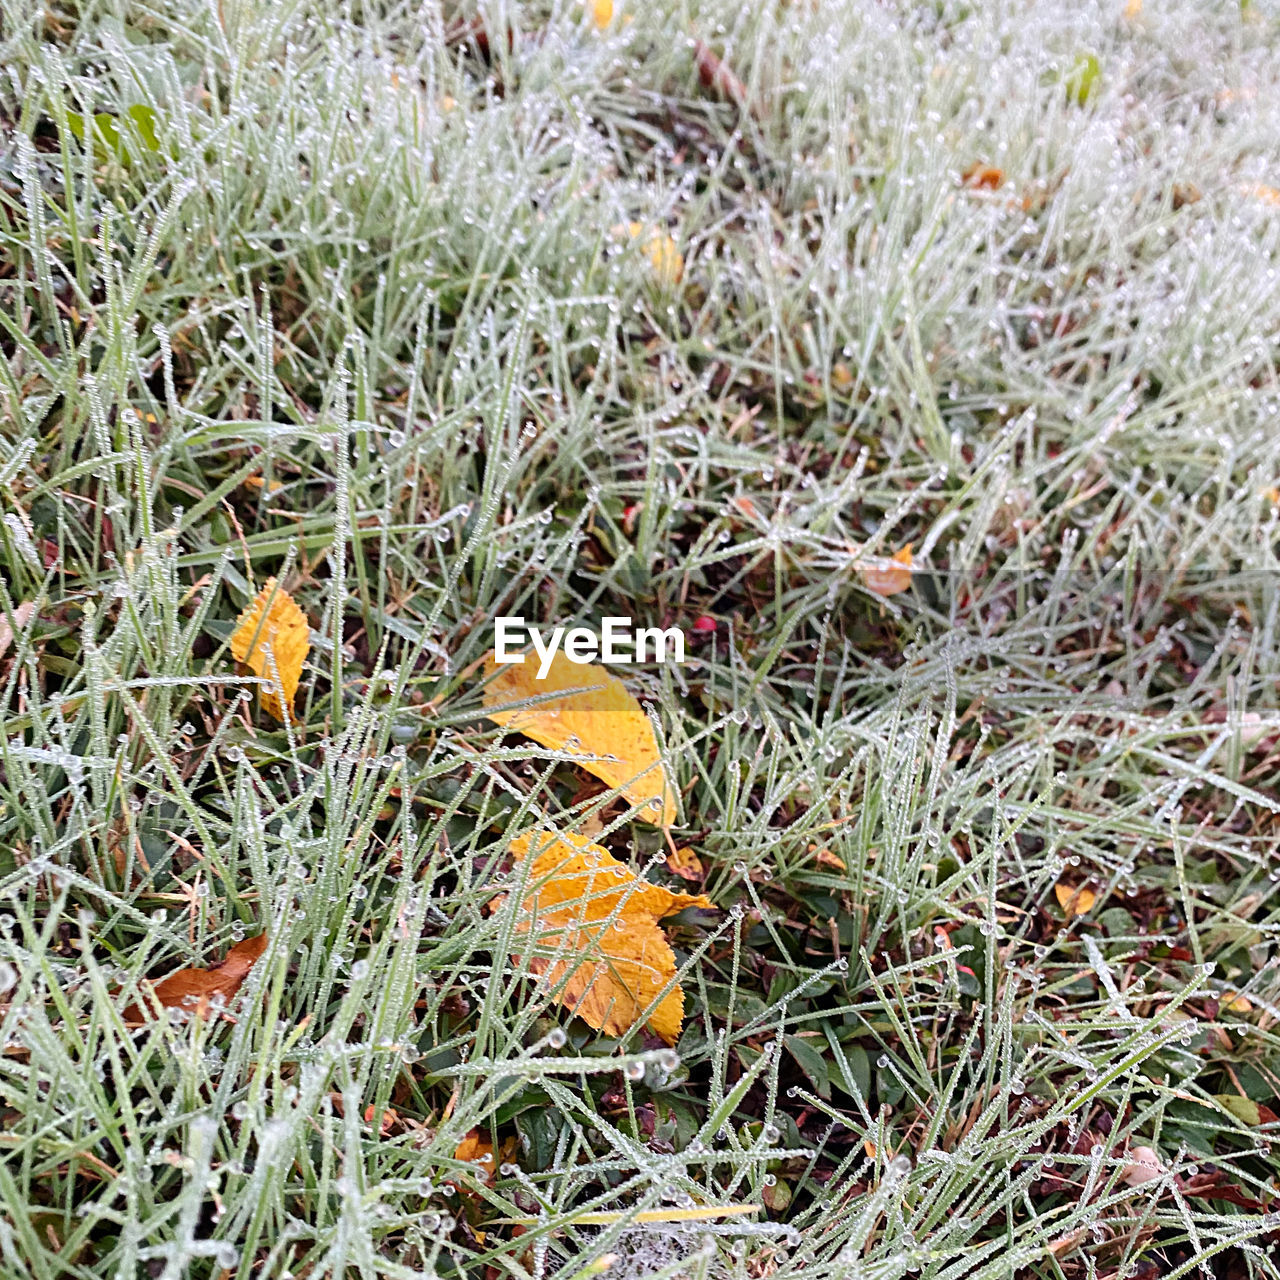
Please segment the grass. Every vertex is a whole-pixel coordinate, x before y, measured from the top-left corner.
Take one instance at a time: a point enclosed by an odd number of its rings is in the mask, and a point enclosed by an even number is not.
[[[620,5],[603,30],[577,5],[4,3],[0,37],[0,1044],[0,1271],[7,1277],[734,1277],[1259,1277],[1280,1275],[1280,976],[1279,433],[1280,17],[1273,6],[1133,5]],[[675,1052],[640,1029],[606,1038],[566,1012],[520,958],[508,841],[541,821],[590,831],[644,875],[674,886],[662,835],[564,758],[482,718],[478,672],[499,613],[559,624],[617,615],[690,629],[689,662],[623,672],[653,710],[713,911],[668,920],[687,1003]],[[236,615],[273,574],[309,617],[312,648],[290,726],[265,715],[227,646]],[[218,959],[259,931],[270,940],[228,1017],[125,1021],[145,979]],[[912,544],[910,591],[882,599],[858,566]],[[491,1186],[456,1154],[473,1129],[496,1144]],[[649,246],[664,232],[679,246],[681,278]],[[1132,1176],[1147,1147],[1158,1176]]]

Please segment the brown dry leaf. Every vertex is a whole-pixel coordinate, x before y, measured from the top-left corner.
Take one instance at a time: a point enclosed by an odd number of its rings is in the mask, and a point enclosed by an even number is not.
[[[1121,1179],[1132,1188],[1163,1177],[1166,1171],[1156,1151],[1148,1146],[1140,1146],[1129,1149],[1128,1159]]]
[[[574,825],[576,830],[585,837],[593,840],[603,832],[605,823],[598,813],[591,813],[578,818]]]
[[[669,826],[677,819],[675,795],[664,770],[653,729],[643,709],[621,680],[599,665],[573,663],[558,650],[544,680],[538,680],[536,662],[498,666],[492,654],[486,659],[483,700],[486,716],[511,731],[521,733],[548,748],[583,757],[581,766],[640,807],[639,817],[658,825]],[[526,707],[506,709],[510,704],[542,695],[577,689],[562,696]]]
[[[279,680],[282,691],[270,691],[263,685],[261,692],[262,706],[281,723],[289,720],[303,665],[309,651],[309,631],[307,619],[289,594],[277,586],[275,577],[268,579],[253,601],[240,615],[230,641],[231,650],[236,661],[248,667],[256,675]],[[274,658],[274,671],[268,655]]]
[[[154,1015],[154,1001],[166,1008],[179,1008],[207,1019],[217,998],[224,1006],[229,1005],[256,962],[265,952],[269,940],[264,933],[234,944],[221,964],[210,968],[185,968],[176,971],[154,985],[142,1005],[134,1004],[123,1012],[124,1021],[137,1022]]]
[[[0,657],[3,657],[13,640],[14,630],[10,625],[8,615],[0,609]],[[25,627],[34,610],[34,602],[26,601],[16,606],[13,612],[13,620],[19,628]]]
[[[815,855],[815,860],[817,864],[834,870],[845,871],[847,867],[844,861],[831,852],[829,848],[810,845],[809,852]]]
[[[912,544],[907,544],[890,558],[890,561],[873,566],[862,566],[859,570],[868,589],[880,596],[887,597],[910,590],[912,574]]]
[[[681,847],[672,850],[666,860],[666,866],[674,874],[684,879],[695,882],[701,882],[705,876],[705,869],[699,857],[691,847]]]
[[[1048,1245],[1049,1252],[1056,1257],[1061,1254],[1069,1252],[1077,1246],[1085,1239],[1087,1234],[1085,1229],[1081,1228],[1057,1238]]]
[[[602,848],[576,834],[544,832],[516,836],[510,847],[517,863],[529,856],[535,837],[538,843],[516,924],[517,933],[534,938],[542,954],[531,957],[529,968],[557,992],[555,998],[594,1028],[613,1036],[624,1034],[653,1005],[646,1022],[650,1031],[674,1045],[682,1028],[684,995],[678,983],[657,1000],[676,972],[675,957],[658,921],[689,906],[713,908],[707,896],[678,893],[645,881]]]
[[[702,39],[694,39],[694,59],[702,87],[710,89],[733,101],[741,108],[745,107],[747,96],[745,87],[740,79],[712,49]]]
[[[1058,882],[1054,889],[1055,897],[1068,918],[1087,914],[1095,906],[1096,896],[1094,891],[1086,886],[1073,886],[1065,882]]]

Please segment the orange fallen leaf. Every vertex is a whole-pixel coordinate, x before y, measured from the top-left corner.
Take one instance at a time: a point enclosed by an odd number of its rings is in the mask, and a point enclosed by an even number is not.
[[[868,589],[880,596],[887,597],[910,590],[912,575],[912,544],[907,544],[892,556],[889,562],[863,566],[859,570]]]
[[[1268,204],[1280,205],[1280,189],[1266,184],[1256,183],[1242,185],[1241,194],[1261,201]]]
[[[504,1140],[500,1152],[496,1152],[492,1141],[478,1129],[472,1129],[460,1142],[454,1152],[454,1159],[476,1166],[479,1179],[491,1187],[501,1164],[510,1162],[515,1158],[516,1142],[514,1138]]]
[[[273,479],[268,486],[263,477],[259,475],[250,475],[244,479],[245,486],[255,491],[260,491],[266,488],[269,493],[273,494],[283,489],[283,482]]]
[[[484,715],[511,731],[521,733],[548,748],[581,757],[580,766],[619,791],[631,803],[640,806],[640,818],[667,827],[677,819],[675,795],[664,770],[653,728],[643,709],[621,680],[596,663],[572,663],[561,650],[556,653],[544,679],[538,680],[536,662],[499,666],[491,653],[483,668],[488,679],[483,691]],[[568,690],[577,691],[525,707],[510,707],[511,703]]]
[[[379,1131],[381,1136],[386,1136],[399,1120],[398,1113],[391,1107],[383,1108]],[[366,1124],[372,1125],[376,1112],[375,1104],[369,1104],[365,1110],[363,1118]]]
[[[708,897],[674,892],[641,879],[600,846],[570,832],[541,832],[517,836],[511,843],[512,857],[520,863],[534,851],[527,889],[518,909],[516,932],[535,941],[539,952],[530,958],[530,969],[556,992],[555,998],[594,1028],[615,1036],[625,1033],[644,1015],[649,1029],[669,1044],[674,1044],[682,1029],[684,992],[678,983],[661,995],[676,974],[676,959],[658,921],[689,906],[713,907]]]
[[[865,1153],[868,1158],[874,1160],[877,1154],[877,1147],[875,1143],[868,1138],[863,1144]]]
[[[810,845],[809,852],[815,854],[815,860],[819,866],[824,866],[835,870],[846,871],[847,867],[844,861],[834,854],[828,848]]]
[[[701,882],[705,876],[705,870],[699,857],[690,846],[672,849],[666,860],[666,866],[674,874],[694,882]]]
[[[1093,890],[1085,886],[1073,886],[1064,882],[1058,882],[1054,889],[1055,897],[1068,918],[1086,914],[1095,906],[1096,896]]]
[[[268,579],[253,601],[240,615],[230,641],[231,650],[236,662],[248,667],[255,675],[279,681],[279,691],[262,686],[261,699],[263,707],[276,719],[284,722],[291,718],[291,710],[303,666],[309,651],[309,631],[307,619],[289,594],[277,585],[275,577]]]
[[[143,1003],[129,1006],[122,1016],[126,1022],[137,1022],[154,1015],[154,1001],[166,1008],[180,1008],[207,1020],[216,1000],[224,1006],[229,1005],[256,962],[265,952],[269,940],[264,933],[234,944],[221,964],[210,968],[186,968],[178,970],[153,985]]]
[[[1003,170],[997,167],[980,163],[974,163],[961,175],[965,185],[973,189],[997,190],[1004,185],[1005,177]]]

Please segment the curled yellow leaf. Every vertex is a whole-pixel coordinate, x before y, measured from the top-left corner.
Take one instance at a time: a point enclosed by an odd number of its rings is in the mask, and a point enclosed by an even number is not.
[[[640,818],[667,827],[677,818],[675,794],[667,778],[650,720],[623,682],[599,665],[573,663],[560,651],[555,655],[544,679],[537,679],[537,663],[499,665],[492,654],[485,660],[484,715],[510,731],[519,732],[546,747],[579,757],[580,766],[616,789],[631,803],[640,806]],[[564,695],[522,707],[512,704],[557,693]]]
[[[287,592],[277,586],[275,577],[269,578],[253,601],[240,615],[230,641],[231,651],[236,661],[250,669],[253,674],[279,683],[277,688],[262,686],[261,704],[276,719],[282,722],[289,720],[301,673],[309,648],[309,629],[305,616]]]
[[[528,965],[555,993],[555,998],[594,1028],[614,1036],[623,1034],[644,1016],[649,1030],[672,1045],[682,1029],[684,992],[678,983],[662,994],[676,974],[676,959],[658,921],[689,906],[713,907],[708,897],[674,892],[641,879],[601,847],[576,834],[544,831],[515,837],[510,850],[518,863],[533,855],[526,890],[517,910],[516,933],[532,940],[537,949]]]

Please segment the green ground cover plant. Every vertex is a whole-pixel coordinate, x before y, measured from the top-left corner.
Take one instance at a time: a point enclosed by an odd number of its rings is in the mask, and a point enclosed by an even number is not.
[[[1273,4],[1108,3],[484,3],[0,0],[0,1271],[7,1280],[650,1277],[672,1280],[1257,1277],[1280,1275],[1280,697],[1280,13]],[[617,667],[650,719],[679,815],[666,831],[573,756],[486,719],[482,679],[498,615],[552,627],[618,616],[686,632],[687,661]],[[709,899],[663,918],[685,1004],[674,1045],[640,1019],[614,1034],[572,1015],[528,933],[529,866],[511,842],[545,827],[588,835],[640,879]],[[288,716],[268,710],[281,671],[235,662],[237,619],[271,578],[304,617],[308,648]],[[153,1007],[164,978],[206,994],[200,1006]]]

